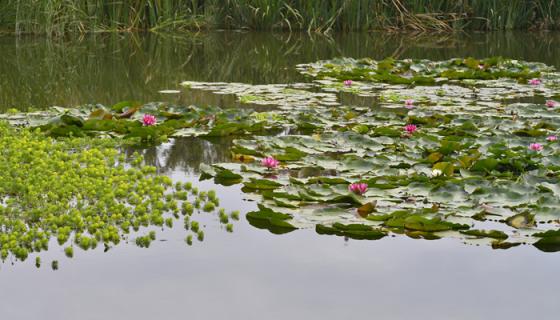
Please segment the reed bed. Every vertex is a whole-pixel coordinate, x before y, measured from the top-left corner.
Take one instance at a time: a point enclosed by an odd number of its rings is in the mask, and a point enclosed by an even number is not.
[[[1,0],[0,5],[0,30],[16,33],[36,33],[58,35],[69,33],[85,33],[115,31],[142,31],[220,29],[283,30],[317,32],[387,30],[445,31],[466,30],[558,29],[560,25],[560,0],[459,0],[455,1],[441,0]]]

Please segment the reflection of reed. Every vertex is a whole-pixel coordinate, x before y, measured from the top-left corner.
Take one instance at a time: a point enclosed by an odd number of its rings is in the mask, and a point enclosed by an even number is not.
[[[232,138],[214,138],[210,139],[192,138],[179,138],[174,141],[170,148],[166,150],[163,156],[167,159],[166,163],[161,165],[164,171],[173,170],[181,170],[190,173],[194,173],[198,174],[198,169],[201,163],[208,164],[231,161],[231,156],[230,149],[232,145]]]
[[[177,138],[171,140],[170,143],[164,144],[157,147],[142,148],[140,147],[129,147],[124,151],[128,156],[132,155],[135,151],[142,155],[146,164],[156,166],[161,173],[178,170],[184,172],[188,175],[199,175],[199,167],[201,163],[209,164],[225,162],[231,161],[231,156],[230,149],[232,145],[232,138],[214,138],[210,139],[194,138]]]
[[[0,37],[0,102],[1,110],[12,107],[23,108],[32,105],[40,108],[52,105],[74,106],[86,103],[111,104],[122,100],[163,101],[190,103],[180,96],[159,94],[158,90],[178,88],[182,80],[257,83],[291,83],[302,79],[293,68],[295,64],[342,56],[383,58],[387,56],[438,59],[468,56],[484,57],[498,55],[528,60],[542,61],[560,67],[560,56],[554,54],[556,48],[560,46],[560,35],[553,33],[544,34],[507,33],[436,35],[436,36],[401,34],[360,33],[336,34],[329,38],[302,34],[286,34],[221,32],[185,37],[148,35],[143,37],[117,34],[94,36],[64,42],[32,37],[24,38]]]
[[[185,104],[192,104],[202,106],[216,106],[224,108],[227,107],[239,107],[240,105],[235,94],[215,94],[210,91],[189,89],[184,89],[180,97],[180,103]]]
[[[213,106],[217,106],[223,108],[234,108],[243,109],[243,108],[258,112],[265,112],[273,110],[278,106],[271,103],[269,104],[241,103],[236,94],[217,94],[212,91],[197,89],[183,89],[183,91],[179,98],[179,103],[184,105]]]

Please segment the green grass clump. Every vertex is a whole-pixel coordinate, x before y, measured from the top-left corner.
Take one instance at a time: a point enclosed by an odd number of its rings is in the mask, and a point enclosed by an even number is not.
[[[215,190],[209,190],[207,193],[207,195],[208,199],[212,201],[217,199],[217,195]]]
[[[200,226],[198,222],[196,221],[191,221],[190,228],[193,232],[197,233],[199,230]]]
[[[175,186],[175,190],[177,191],[181,191],[183,187],[181,182],[176,182]]]
[[[192,245],[193,241],[193,236],[191,235],[187,235],[185,239],[185,242],[190,246]]]
[[[206,202],[203,207],[203,211],[208,212],[214,211],[215,210],[215,206],[213,202]]]
[[[178,191],[176,194],[177,199],[185,201],[188,197],[188,193],[185,191]]]
[[[240,212],[236,210],[237,211],[232,211],[230,215],[233,220],[239,220],[239,216]]]
[[[229,219],[226,213],[224,212],[220,212],[219,215],[220,222],[223,224],[227,224],[229,221]]]
[[[170,228],[174,227],[173,226],[173,220],[172,218],[169,218],[165,219],[165,225]]]
[[[64,250],[65,255],[69,258],[72,258],[74,255],[73,247],[66,247]]]
[[[78,237],[77,235],[75,240],[77,244],[81,249],[86,250],[95,248],[97,245],[97,239],[93,237],[90,237],[81,235]]]
[[[191,203],[184,201],[186,202],[183,202],[181,210],[183,214],[184,215],[191,216],[194,211],[194,207]]]
[[[202,201],[208,200],[207,199],[207,192],[203,191],[201,191],[200,193],[199,191],[198,198],[199,199]]]
[[[148,235],[144,236],[140,236],[135,239],[135,241],[136,245],[142,248],[149,248],[150,245],[152,241],[151,237]]]

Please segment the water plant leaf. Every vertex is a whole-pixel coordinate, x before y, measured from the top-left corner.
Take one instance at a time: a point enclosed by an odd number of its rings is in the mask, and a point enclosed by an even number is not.
[[[318,234],[337,235],[359,240],[367,239],[368,240],[377,240],[383,238],[388,234],[385,231],[369,226],[361,224],[352,224],[346,225],[339,223],[334,223],[331,227],[320,224],[317,224],[315,229]]]
[[[507,218],[506,221],[507,224],[517,229],[530,227],[535,225],[535,215],[528,212],[523,212]]]
[[[551,236],[549,237],[545,237],[539,240],[533,244],[536,248],[544,252],[556,252],[560,251],[560,236]]]
[[[463,234],[471,236],[480,237],[486,237],[498,239],[507,239],[508,235],[505,233],[501,231],[497,230],[488,230],[490,231],[484,230],[477,230],[473,229],[471,230],[459,231]]]
[[[454,164],[447,162],[439,162],[435,164],[432,169],[441,171],[444,175],[449,176],[453,176],[455,168]]]
[[[470,243],[483,243],[494,248],[510,248],[522,242],[533,243],[539,241],[537,224],[548,227],[559,220],[560,170],[559,146],[552,137],[560,127],[560,115],[545,105],[545,99],[559,96],[558,72],[543,64],[504,58],[466,58],[438,61],[411,59],[336,59],[297,66],[299,71],[314,80],[306,83],[263,85],[185,81],[185,92],[230,97],[231,106],[184,106],[167,103],[124,103],[112,108],[93,104],[74,109],[54,108],[38,113],[0,115],[14,125],[39,126],[42,133],[57,137],[93,137],[110,136],[126,139],[127,143],[159,144],[173,137],[204,137],[209,144],[230,136],[222,163],[200,166],[201,177],[225,185],[242,184],[247,196],[275,212],[289,215],[289,219],[279,220],[301,228],[322,225],[332,229],[336,222],[343,225],[375,224],[376,230],[396,233],[418,239],[461,238]],[[365,183],[369,189],[359,196],[347,190],[350,183]],[[261,159],[272,156],[281,162],[278,167],[268,169],[261,165]],[[156,125],[144,125],[141,118],[146,114],[155,115]],[[271,228],[271,221],[250,218],[264,228]],[[504,231],[488,230],[486,224],[498,224]],[[509,225],[527,234],[519,238]],[[537,76],[542,84],[530,84],[528,80]],[[132,113],[128,119],[120,116],[127,112]],[[343,80],[356,80],[348,86]]]
[[[291,216],[286,214],[276,212],[269,208],[259,205],[259,211],[253,211],[247,213],[246,218],[250,224],[260,229],[266,229],[275,234],[281,234],[291,232],[297,228],[285,220],[291,219]]]
[[[365,217],[366,217],[371,213],[375,211],[376,202],[374,200],[373,202],[369,202],[359,207],[357,210],[360,216]]]

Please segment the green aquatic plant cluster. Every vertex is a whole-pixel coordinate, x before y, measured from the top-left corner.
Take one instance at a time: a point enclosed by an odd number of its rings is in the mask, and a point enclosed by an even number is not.
[[[175,220],[183,216],[185,229],[193,231],[201,242],[204,237],[202,226],[194,220],[193,213],[201,211],[200,204],[204,203],[204,211],[213,213],[220,203],[215,191],[199,191],[189,182],[173,182],[168,176],[158,174],[155,166],[144,165],[141,156],[135,152],[131,157],[119,151],[117,141],[109,139],[71,138],[54,139],[43,135],[39,129],[16,129],[1,121],[0,126],[0,214],[0,259],[5,260],[12,256],[19,260],[26,260],[29,256],[59,245],[67,257],[72,258],[76,253],[75,249],[90,250],[102,245],[107,249],[129,239],[141,247],[148,247],[156,238],[156,228],[172,228]],[[42,263],[38,255],[34,261],[38,267]],[[58,268],[58,261],[53,261],[52,268]],[[226,211],[220,208],[220,214]]]
[[[245,192],[257,195],[260,200],[259,209],[246,215],[252,225],[279,234],[302,228],[315,228],[318,233],[339,235],[359,239],[377,239],[392,233],[423,239],[456,238],[475,244],[488,244],[499,250],[523,244],[531,244],[543,251],[560,251],[560,239],[553,230],[560,226],[559,193],[560,146],[557,141],[560,127],[559,104],[560,89],[558,73],[542,64],[500,59],[458,59],[441,62],[422,62],[427,66],[440,67],[439,74],[473,67],[500,70],[506,66],[519,65],[518,70],[487,79],[467,77],[428,85],[396,84],[389,80],[343,82],[347,74],[341,71],[325,79],[318,71],[313,94],[326,94],[310,105],[293,101],[292,109],[279,98],[276,87],[261,91],[253,103],[269,104],[278,122],[283,123],[286,129],[282,135],[245,137],[234,141],[231,162],[201,166],[202,177],[225,185],[242,184]],[[237,93],[241,97],[247,92],[255,93],[255,87],[244,90],[239,85],[190,83],[190,89]],[[342,60],[333,70],[346,70],[346,58]],[[355,184],[366,184],[364,192],[353,192]],[[328,94],[337,95],[337,103],[333,103]],[[386,68],[394,68],[397,64],[392,63]],[[537,78],[527,79],[522,74]],[[385,63],[372,62],[371,66]],[[349,101],[343,104],[338,99]]]
[[[440,84],[452,81],[472,79],[481,80],[494,80],[502,78],[510,78],[525,82],[529,79],[540,77],[541,72],[551,71],[551,68],[541,63],[534,63],[496,57],[482,59],[468,58],[464,59],[459,58],[442,61],[418,60],[411,59],[397,60],[390,58],[379,61],[371,59],[360,59],[344,58],[299,65],[298,69],[304,74],[320,79],[333,78],[340,80],[352,80],[412,85],[431,85]]]
[[[300,71],[314,78],[310,83],[255,85],[233,83],[183,82],[184,91],[235,96],[243,107],[228,109],[215,107],[177,106],[162,103],[138,104],[127,102],[110,107],[87,106],[73,110],[57,109],[36,113],[3,115],[11,124],[35,127],[52,136],[112,136],[156,142],[179,136],[202,137],[234,136],[230,162],[200,165],[201,179],[213,179],[215,183],[225,185],[241,184],[248,196],[259,201],[259,208],[246,216],[251,225],[280,234],[303,228],[313,228],[319,233],[359,239],[379,239],[392,233],[423,239],[456,238],[471,244],[487,244],[499,250],[530,243],[542,251],[560,251],[560,237],[553,231],[560,226],[559,208],[560,132],[560,74],[544,64],[500,58],[477,59],[471,58],[441,61],[342,59],[299,66]],[[186,185],[165,198],[191,201],[187,205],[171,202],[168,209],[185,213],[184,224],[192,233],[185,238],[186,244],[205,238],[199,224],[190,217],[194,210],[213,211],[220,205],[214,194]],[[227,231],[232,230],[231,220],[240,215],[218,210],[220,221]],[[361,68],[362,78],[348,78],[355,68]],[[154,239],[149,233],[138,241],[143,246]],[[162,219],[158,224],[172,226],[172,220]],[[408,81],[416,76],[434,81]],[[153,116],[148,126],[143,120],[146,114]]]
[[[127,143],[158,144],[167,141],[170,137],[193,136],[203,136],[208,137],[251,134],[259,134],[280,129],[273,122],[261,121],[254,121],[258,115],[246,110],[223,109],[216,107],[179,106],[162,103],[154,103],[142,104],[131,101],[125,101],[110,107],[98,105],[88,105],[69,109],[57,107],[53,107],[48,110],[24,113],[14,111],[0,115],[0,120],[4,120],[15,126],[21,126],[39,128],[43,134],[56,138],[63,137],[101,137],[126,139]],[[148,118],[149,124],[145,123]]]

